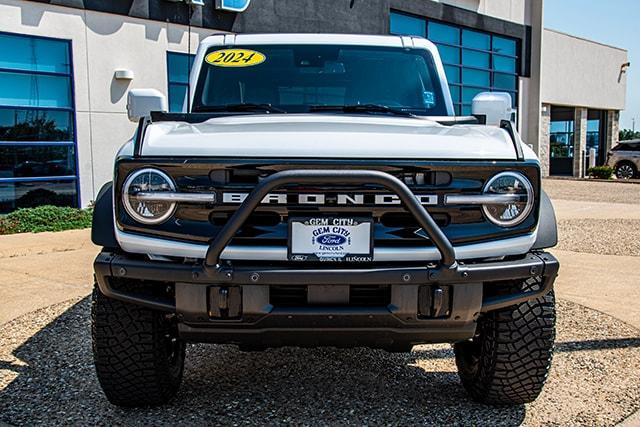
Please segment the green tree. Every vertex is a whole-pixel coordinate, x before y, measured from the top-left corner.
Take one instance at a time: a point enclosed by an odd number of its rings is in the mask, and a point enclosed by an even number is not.
[[[640,139],[640,131],[635,131],[628,129],[621,129],[619,133],[619,140],[622,141],[630,140],[635,139]]]

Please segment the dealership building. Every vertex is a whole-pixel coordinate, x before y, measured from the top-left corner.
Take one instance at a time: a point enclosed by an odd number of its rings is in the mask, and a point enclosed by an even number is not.
[[[120,146],[132,136],[136,126],[126,119],[126,93],[133,88],[155,88],[167,94],[171,111],[181,111],[186,93],[190,53],[194,52],[201,39],[214,33],[319,32],[418,35],[434,41],[443,60],[457,115],[469,115],[473,96],[484,91],[510,92],[516,112],[516,124],[523,138],[540,156],[544,175],[584,176],[587,165],[604,163],[608,149],[617,143],[619,114],[625,106],[627,51],[543,28],[543,0],[185,0],[0,0],[0,213],[43,204],[88,206],[103,184],[111,179],[114,156]]]

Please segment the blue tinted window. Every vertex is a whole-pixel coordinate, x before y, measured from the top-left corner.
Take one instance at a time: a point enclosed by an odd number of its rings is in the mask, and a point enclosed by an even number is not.
[[[494,73],[494,87],[498,89],[512,90],[516,90],[516,76],[514,75],[498,73]]]
[[[56,76],[37,74],[32,74],[5,72],[0,72],[0,105],[12,106],[41,107],[71,108],[71,95],[70,78],[63,76]]]
[[[188,88],[189,74],[193,63],[194,55],[190,56],[182,53],[168,52],[167,55],[168,90],[169,112],[182,112],[187,95]]]
[[[448,82],[449,83],[460,83],[460,68],[456,66],[446,65],[444,67]]]
[[[471,50],[463,49],[462,54],[462,64],[478,68],[489,69],[490,65],[489,54]]]
[[[55,40],[36,38],[5,34],[0,34],[0,68],[17,70],[47,72],[70,74],[70,67],[69,48],[68,43]]]
[[[187,94],[188,86],[184,85],[170,84],[168,93],[169,93],[168,101],[169,105],[169,112],[180,112],[183,110],[184,104]]]
[[[467,85],[487,87],[487,89],[490,85],[490,73],[487,71],[483,71],[472,69],[468,69],[464,68],[462,72],[462,78],[463,82]]]
[[[516,51],[516,44],[515,40],[507,39],[498,36],[494,36],[492,42],[492,49],[494,52],[506,55],[516,56],[517,52]]]
[[[426,21],[420,18],[416,18],[402,14],[395,13],[391,13],[390,20],[390,31],[392,34],[405,35],[412,35],[424,37],[426,36]]]
[[[494,70],[499,71],[511,73],[516,74],[516,60],[515,58],[499,56],[500,55],[493,55],[493,66]]]
[[[446,64],[460,64],[460,48],[451,47],[443,45],[436,45],[438,49],[442,62]]]
[[[433,22],[430,22],[428,29],[428,37],[431,41],[435,42],[439,42],[457,45],[460,45],[460,31],[458,28],[446,25]]]
[[[73,80],[71,64],[70,42],[63,40],[58,40],[12,34],[0,34],[0,212],[5,213],[20,208],[49,204],[61,206],[77,206],[77,177],[73,96],[72,92]]]
[[[475,96],[480,93],[486,91],[486,89],[476,88],[472,88],[464,87],[462,93],[462,102],[466,104],[470,104]]]
[[[511,94],[514,106],[517,106],[518,92],[518,46],[516,40],[443,23],[394,13],[391,17],[391,32],[398,34],[416,34],[421,35],[426,23],[426,37],[435,44],[444,65],[456,114],[470,112],[470,103],[474,95],[482,91],[505,91]]]
[[[460,101],[460,87],[456,86],[450,86],[450,91],[453,103],[459,103]]]
[[[462,45],[465,47],[475,48],[476,49],[487,50],[487,51],[491,49],[491,40],[490,35],[474,31],[467,30],[463,30],[462,35]]]

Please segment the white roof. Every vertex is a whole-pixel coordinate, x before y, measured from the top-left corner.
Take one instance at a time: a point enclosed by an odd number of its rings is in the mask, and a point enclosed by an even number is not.
[[[408,47],[425,48],[429,50],[436,49],[432,43],[422,37],[406,36],[380,35],[346,34],[302,33],[266,33],[264,34],[219,34],[207,37],[201,42],[201,47],[242,45],[295,44],[317,44],[326,45],[330,44],[345,45],[379,46],[398,47]]]

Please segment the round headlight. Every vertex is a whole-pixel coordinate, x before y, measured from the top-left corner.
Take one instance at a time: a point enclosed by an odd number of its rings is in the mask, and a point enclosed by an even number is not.
[[[483,192],[484,196],[495,196],[495,203],[489,202],[483,205],[483,210],[487,218],[493,223],[502,227],[510,227],[519,224],[526,219],[533,209],[534,205],[534,199],[533,188],[529,180],[522,174],[515,172],[503,172],[496,175],[489,180],[485,186]]]
[[[124,184],[122,196],[125,209],[129,215],[137,221],[144,224],[158,224],[167,220],[173,213],[176,207],[176,203],[167,201],[153,200],[141,196],[146,193],[171,192],[175,192],[175,185],[170,177],[160,170],[149,168],[145,168],[134,172],[128,177]]]

